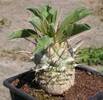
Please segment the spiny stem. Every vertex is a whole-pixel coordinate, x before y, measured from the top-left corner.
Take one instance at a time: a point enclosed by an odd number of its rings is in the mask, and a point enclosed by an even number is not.
[[[60,59],[64,53],[64,52],[66,48],[62,51],[62,52],[58,59],[53,63],[56,64]]]

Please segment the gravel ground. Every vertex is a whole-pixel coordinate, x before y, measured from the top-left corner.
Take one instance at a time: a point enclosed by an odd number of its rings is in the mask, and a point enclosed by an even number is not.
[[[8,38],[8,33],[16,30],[17,29],[32,27],[28,24],[27,19],[29,18],[30,14],[26,9],[27,7],[38,6],[42,5],[46,3],[48,4],[49,3],[53,5],[60,10],[61,10],[63,16],[64,15],[67,13],[68,9],[69,11],[76,8],[81,6],[92,7],[89,2],[85,2],[82,0],[48,0],[19,0],[0,0],[0,50],[4,50],[4,49],[9,50],[16,49],[14,50],[24,49],[29,50],[29,49],[31,46],[28,42],[20,39],[21,40],[14,40],[10,41]],[[33,66],[33,63],[29,62],[26,61],[26,62],[18,60],[19,59],[12,59],[5,56],[0,56],[0,100],[10,100],[8,89],[4,88],[2,84],[3,80],[9,77],[19,73],[23,72]],[[81,33],[80,35],[74,37],[69,41],[73,44],[74,43],[73,41],[74,39],[76,43],[79,39],[83,39],[85,41],[85,45],[83,45],[83,47],[88,46],[86,47],[92,46],[99,47],[103,46],[103,28],[102,30],[103,24],[97,16],[96,16],[93,15],[89,17],[83,20],[83,21],[91,24],[92,28],[92,30],[84,33],[86,34]],[[2,20],[4,20],[4,24],[2,26]],[[2,53],[1,51],[0,52]]]

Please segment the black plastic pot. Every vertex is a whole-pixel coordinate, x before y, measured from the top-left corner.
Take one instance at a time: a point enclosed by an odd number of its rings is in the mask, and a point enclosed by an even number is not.
[[[34,76],[34,72],[32,71],[28,71],[26,72],[13,77],[6,79],[3,84],[5,85],[3,86],[7,86],[5,87],[9,88],[11,96],[11,99],[14,100],[37,100],[36,97],[33,97],[25,93],[16,87],[15,87],[11,84],[15,79],[19,79],[24,76],[29,77],[31,77],[31,79],[26,78],[28,79],[21,79],[25,81],[26,80],[28,82],[30,82]],[[103,74],[98,72],[92,68],[82,65],[77,65],[79,66],[75,67],[76,69],[83,70],[87,72],[93,73],[94,74],[99,75],[103,77]],[[103,92],[98,92],[95,96],[88,98],[88,100],[103,100]]]

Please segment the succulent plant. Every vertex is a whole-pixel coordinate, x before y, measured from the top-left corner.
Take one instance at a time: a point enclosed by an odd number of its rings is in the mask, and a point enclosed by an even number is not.
[[[64,88],[68,88],[72,85],[66,85],[71,82],[69,81],[64,81],[64,76],[70,78],[70,77],[72,78],[71,83],[72,84],[74,79],[75,73],[73,72],[75,71],[70,69],[71,65],[69,66],[70,63],[73,63],[74,59],[74,53],[79,46],[81,44],[78,44],[76,48],[72,48],[68,42],[68,40],[70,37],[85,31],[90,29],[90,26],[87,24],[83,23],[83,24],[77,22],[84,18],[88,16],[90,13],[90,11],[88,9],[84,8],[79,8],[70,13],[61,21],[61,19],[59,18],[57,10],[52,7],[48,5],[46,5],[46,6],[38,8],[28,8],[29,11],[32,12],[32,16],[29,22],[33,25],[34,29],[25,29],[19,30],[10,34],[10,38],[12,39],[17,38],[23,38],[33,43],[34,45],[33,49],[34,61],[36,65],[35,70],[36,71],[38,72],[42,70],[46,70],[48,72],[43,74],[45,75],[49,78],[40,82],[42,83],[40,84],[44,84],[41,82],[45,82],[47,84],[47,81],[51,79],[50,78],[49,76],[51,76],[52,80],[49,85],[41,85],[44,87],[47,86],[45,90],[46,90],[52,93],[54,90],[54,95],[56,91],[55,88],[57,88],[61,91],[56,92],[58,93],[56,94],[60,93],[60,94],[66,89]],[[52,78],[55,76],[53,75],[59,75],[58,79],[59,79],[65,82],[62,87],[59,85],[53,85],[53,81],[55,80],[56,82],[57,78]],[[61,74],[63,75],[60,75],[60,71],[67,71],[64,73]],[[70,75],[69,77],[68,74],[65,73],[70,73]],[[34,38],[31,40],[29,39]],[[71,77],[72,74],[73,77]],[[32,41],[33,40],[35,41]]]

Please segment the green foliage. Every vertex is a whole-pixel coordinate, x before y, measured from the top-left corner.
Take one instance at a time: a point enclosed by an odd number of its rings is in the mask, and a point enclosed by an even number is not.
[[[60,41],[62,41],[62,42],[68,39],[69,37],[79,33],[90,29],[90,26],[86,24],[80,24],[82,25],[76,24],[76,23],[90,14],[90,11],[88,9],[84,8],[79,8],[75,10],[71,13],[69,13],[69,15],[64,19],[59,28],[58,31],[57,39]],[[58,37],[59,35],[59,39]]]
[[[47,36],[45,36],[41,37],[39,40],[38,38],[38,43],[34,51],[36,52],[34,53],[39,53],[43,50],[47,48],[47,47],[53,43],[53,39]]]
[[[61,28],[65,29],[62,27],[66,27],[66,25],[75,23],[76,22],[77,22],[90,14],[90,11],[85,8],[79,8],[70,13],[69,14],[64,20],[61,24]]]
[[[30,8],[26,9],[30,11],[31,13],[32,11],[32,16],[30,20],[28,21],[33,25],[34,29],[34,30],[29,29],[25,29],[14,32],[10,35],[11,40],[12,39],[17,38],[25,38],[33,36],[32,37],[34,41],[36,38],[37,44],[36,42],[37,46],[36,44],[34,52],[37,53],[43,50],[44,49],[48,48],[50,46],[57,44],[57,43],[66,42],[69,37],[70,39],[70,37],[79,33],[90,29],[90,26],[84,23],[85,24],[77,24],[78,21],[87,16],[90,14],[90,11],[85,8],[79,8],[75,10],[71,13],[69,13],[69,15],[65,18],[64,19],[61,23],[62,24],[59,24],[60,20],[58,20],[57,14],[57,10],[52,7],[48,5],[46,5],[46,6],[38,8]]]
[[[36,9],[38,8],[28,8],[28,10],[32,12],[34,16],[35,16],[41,19],[41,20],[45,19],[50,23],[55,23],[56,21],[57,14],[57,10],[53,9],[51,6],[47,5],[43,7]]]
[[[71,36],[82,32],[90,29],[90,28],[91,27],[86,24],[74,24],[74,27],[72,31],[72,34],[70,34]]]
[[[78,62],[81,63],[85,63],[89,65],[103,65],[103,48],[86,48],[84,49],[83,49],[78,52],[78,57],[79,55],[78,59],[79,57]]]
[[[34,28],[40,32],[45,34],[51,37],[51,35],[52,37],[55,31],[54,30],[54,26],[56,22],[57,14],[57,10],[54,9],[48,5],[43,7],[42,7],[38,9],[36,8],[29,8],[27,9],[33,13],[32,19],[31,17],[30,23],[34,26]]]
[[[25,38],[33,36],[37,36],[37,34],[34,30],[30,29],[22,29],[24,30],[19,30],[12,33],[10,33],[9,37],[10,39],[21,38]]]

